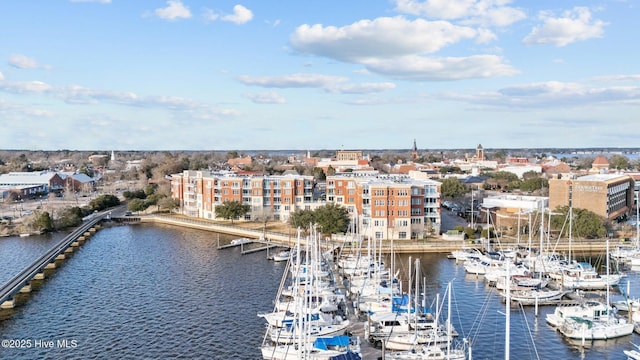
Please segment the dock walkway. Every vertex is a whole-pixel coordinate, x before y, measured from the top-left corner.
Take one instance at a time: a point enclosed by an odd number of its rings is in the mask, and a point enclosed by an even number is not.
[[[198,229],[253,239],[262,242],[283,247],[293,247],[296,240],[294,234],[269,231],[264,231],[260,229],[254,229],[236,225],[222,224],[209,220],[170,214],[154,214],[139,217],[141,223],[159,223]],[[467,240],[463,241],[457,240],[443,240],[439,238],[429,238],[420,240],[394,240],[393,251],[397,253],[449,253],[455,250],[472,247],[482,249],[484,245],[476,243],[471,243]],[[604,254],[606,250],[606,241],[602,239],[573,239],[571,246],[573,254]],[[518,245],[517,239],[507,238],[502,238],[499,244],[493,244],[492,247],[513,248],[517,246],[527,246],[522,240]],[[348,250],[343,240],[330,239],[324,242],[324,246],[331,248],[343,247],[343,252]],[[567,239],[560,239],[554,247],[555,251],[561,253],[567,253],[569,249],[569,243]],[[383,239],[380,251],[384,253],[391,253],[391,241]]]

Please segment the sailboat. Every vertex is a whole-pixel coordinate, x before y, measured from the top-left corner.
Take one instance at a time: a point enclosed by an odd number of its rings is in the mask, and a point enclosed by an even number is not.
[[[584,341],[589,340],[604,340],[616,338],[633,334],[634,328],[634,324],[621,317],[616,316],[607,310],[606,314],[598,319],[590,319],[574,316],[567,317],[564,322],[560,325],[558,329],[565,337]],[[607,246],[607,274],[609,271],[609,243],[607,239],[606,248]],[[607,287],[606,296],[606,305],[610,303],[609,287]]]
[[[424,360],[428,359],[435,360],[462,360],[467,359],[467,350],[468,342],[464,341],[464,347],[452,348],[451,340],[453,335],[453,330],[451,324],[451,283],[449,283],[447,288],[448,308],[448,317],[446,323],[446,343],[439,343],[435,341],[423,344],[417,344],[407,351],[393,352],[385,354],[384,360]],[[434,334],[433,337],[437,339],[438,328],[436,327],[432,330]]]
[[[361,360],[360,349],[360,339],[356,336],[343,335],[348,321],[338,323],[326,324],[318,323],[321,319],[315,319],[316,313],[307,312],[308,307],[307,303],[311,300],[309,293],[319,279],[313,272],[320,267],[306,265],[313,265],[312,257],[317,256],[315,245],[316,237],[307,240],[306,246],[304,264],[302,262],[300,243],[300,231],[298,231],[298,240],[296,248],[296,256],[290,258],[287,268],[291,265],[291,269],[308,269],[303,272],[285,270],[279,291],[281,293],[286,276],[290,274],[293,285],[297,290],[294,294],[302,294],[291,303],[294,307],[291,312],[282,317],[275,316],[275,326],[269,323],[261,348],[262,358],[274,360],[299,360],[303,359],[316,360],[332,360],[336,359],[353,360]],[[290,263],[295,257],[295,265]],[[277,314],[275,305],[273,314]]]

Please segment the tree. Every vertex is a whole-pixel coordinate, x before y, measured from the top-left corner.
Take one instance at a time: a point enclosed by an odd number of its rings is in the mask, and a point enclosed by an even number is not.
[[[457,178],[447,178],[442,181],[441,189],[441,193],[444,198],[455,198],[467,192],[466,186]]]
[[[315,223],[315,218],[313,210],[300,209],[292,212],[289,218],[289,223],[291,227],[295,228],[299,228],[306,232],[310,224]]]
[[[133,212],[137,212],[145,210],[147,206],[144,200],[136,198],[134,198],[128,202],[127,207],[128,210]]]
[[[146,199],[147,195],[144,190],[140,189],[139,190],[131,191],[124,191],[123,194],[124,198],[129,200],[134,199]]]
[[[323,181],[326,180],[326,174],[325,174],[323,169],[318,167],[314,167],[316,168],[313,168],[312,172],[315,180]]]
[[[232,159],[238,158],[239,156],[238,152],[236,151],[231,151],[227,152],[227,160]]]
[[[524,180],[535,179],[540,178],[540,174],[537,172],[532,170],[524,173],[523,172],[522,179]]]
[[[343,206],[332,203],[329,203],[320,207],[316,208],[314,212],[316,223],[321,226],[322,232],[327,234],[342,233],[347,231],[349,226],[349,219],[348,210]]]
[[[609,158],[609,167],[613,169],[620,170],[627,170],[630,166],[628,158],[624,156],[615,154]]]
[[[532,192],[536,190],[539,190],[543,188],[548,188],[548,180],[543,178],[532,178],[525,180],[520,183],[520,190],[525,191]]]
[[[329,203],[314,210],[305,210],[303,209],[294,211],[289,218],[289,224],[295,228],[300,228],[306,233],[310,225],[316,224],[321,227],[322,233],[329,234],[347,232],[349,225],[349,217],[347,209],[339,205]]]
[[[163,198],[159,200],[157,204],[160,210],[161,209],[167,209],[167,210],[171,211],[179,207],[179,200],[168,197],[163,197]]]
[[[82,210],[78,207],[72,207],[63,209],[59,215],[56,220],[56,225],[55,223],[56,228],[65,228],[79,226],[82,222],[83,214]]]
[[[607,233],[606,228],[606,223],[605,219],[588,210],[579,208],[575,208],[572,210],[573,216],[571,229],[572,231],[572,236],[588,238],[601,238],[605,237]],[[559,236],[568,237],[569,219],[568,220],[569,207],[566,206],[555,208],[554,212],[560,215],[551,215],[551,227],[555,230],[562,230]]]
[[[101,211],[102,210],[119,205],[120,201],[118,197],[110,194],[105,194],[107,195],[102,195],[97,197],[89,202],[89,207],[93,210]]]
[[[221,218],[231,220],[232,224],[234,220],[247,213],[251,208],[249,205],[243,204],[237,201],[228,201],[220,205],[215,207],[215,213],[217,218]]]
[[[54,229],[54,225],[50,215],[49,212],[36,212],[35,214],[35,218],[33,222],[33,227],[39,231],[44,232],[49,232],[53,230]]]

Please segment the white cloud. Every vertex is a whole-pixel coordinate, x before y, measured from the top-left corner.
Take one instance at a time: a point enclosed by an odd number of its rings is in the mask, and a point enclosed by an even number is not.
[[[332,93],[351,94],[366,94],[383,92],[389,90],[393,89],[397,86],[393,83],[387,82],[381,83],[372,83],[350,84],[337,84],[327,87],[327,91]]]
[[[215,21],[219,19],[223,21],[232,22],[239,25],[247,23],[253,19],[253,14],[250,10],[245,7],[241,5],[235,5],[233,9],[233,14],[224,15],[213,10],[209,9],[205,9],[204,16],[205,20],[210,21]]]
[[[14,54],[9,57],[8,64],[14,67],[21,69],[49,69],[52,68],[48,65],[43,65],[38,63],[35,59],[19,54]]]
[[[264,87],[283,88],[325,88],[339,82],[347,81],[347,78],[343,77],[318,74],[291,74],[293,75],[275,76],[253,76],[243,75],[236,78],[239,81],[244,84]]]
[[[26,82],[6,82],[0,83],[0,90],[11,93],[23,94],[28,93],[33,93],[40,94],[50,92],[54,90],[54,87],[50,85],[40,81],[30,81]]]
[[[584,108],[586,106],[597,106],[601,104],[619,104],[635,106],[640,106],[640,86],[619,86],[599,87],[578,83],[567,83],[555,81],[516,85],[503,88],[497,91],[471,95],[452,93],[439,95],[440,99],[460,101],[492,107],[502,107],[512,109],[522,109],[537,108],[544,109],[552,107]]]
[[[255,103],[262,104],[282,104],[286,103],[286,99],[275,92],[265,92],[261,93],[248,93],[243,95]]]
[[[181,18],[191,18],[192,15],[188,7],[187,7],[179,0],[168,0],[167,3],[168,6],[165,8],[159,8],[155,10],[155,13],[159,18],[169,20],[175,20]]]
[[[4,77],[1,71],[0,74],[0,81],[3,80],[4,80]]]
[[[640,81],[640,74],[626,75],[625,75],[619,74],[621,75],[616,75],[600,76],[593,78],[598,81],[611,82],[636,82]]]
[[[245,7],[241,5],[235,5],[233,9],[233,14],[227,15],[221,17],[222,20],[232,22],[236,24],[244,24],[248,22],[253,19],[253,14],[250,10]]]
[[[561,17],[552,17],[548,12],[541,12],[539,17],[544,23],[540,26],[534,27],[530,34],[523,39],[523,43],[528,45],[545,44],[551,44],[560,47],[579,41],[602,37],[606,23],[600,20],[592,19],[591,13],[587,7],[575,7],[571,10],[565,11]]]
[[[455,44],[465,39],[474,39],[482,35],[482,39],[486,39],[487,35],[484,30],[481,34],[473,28],[457,26],[445,21],[429,21],[418,19],[411,21],[401,16],[395,17],[384,17],[371,20],[362,20],[344,27],[324,26],[320,24],[299,26],[290,37],[290,43],[293,49],[301,53],[311,54],[335,59],[343,61],[358,62],[371,58],[382,57],[390,58],[414,54],[434,53],[449,45]]]
[[[209,119],[239,115],[239,111],[232,109],[224,109],[211,104],[198,102],[190,99],[170,96],[150,96],[142,97],[130,92],[119,92],[87,88],[76,85],[57,87],[40,81],[20,82],[8,82],[2,81],[0,85],[0,91],[17,94],[35,94],[46,95],[73,105],[85,105],[105,103],[115,104],[123,106],[155,108],[162,109],[197,119]]]
[[[395,84],[389,82],[352,84],[346,83],[349,79],[344,77],[316,74],[291,74],[293,75],[273,76],[251,76],[245,75],[237,77],[237,80],[246,85],[258,86],[270,88],[316,88],[323,89],[330,93],[353,94],[362,94],[382,92],[391,89],[395,88]]]
[[[419,16],[425,16],[430,18],[452,20],[461,20],[461,22],[468,24],[476,24],[486,26],[493,26],[504,27],[526,18],[525,12],[517,8],[506,6],[512,2],[511,0],[428,0],[424,1],[410,0],[396,0],[396,11],[403,13]]]
[[[365,66],[372,72],[398,79],[424,81],[440,81],[457,80],[475,78],[485,78],[516,75],[518,71],[509,65],[504,63],[502,57],[494,55],[476,55],[467,57],[448,57],[444,58],[413,56],[407,56],[395,59],[381,59],[371,60],[364,62]]]

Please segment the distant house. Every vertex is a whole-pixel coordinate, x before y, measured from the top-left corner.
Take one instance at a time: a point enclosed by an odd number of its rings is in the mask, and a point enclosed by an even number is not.
[[[542,173],[546,175],[547,178],[556,178],[560,175],[565,174],[570,174],[571,170],[570,166],[564,162],[556,159],[552,159],[552,160],[542,163]]]
[[[597,156],[594,160],[592,164],[592,169],[591,167],[590,173],[604,173],[608,172],[609,167],[609,163],[607,158],[604,156]]]
[[[69,191],[78,192],[91,192],[95,190],[95,179],[94,179],[83,173],[59,173],[61,177],[64,181],[65,186],[65,190]]]
[[[229,166],[234,167],[240,168],[244,168],[251,165],[253,160],[251,156],[247,156],[243,158],[242,157],[238,158],[230,159],[227,162]]]

